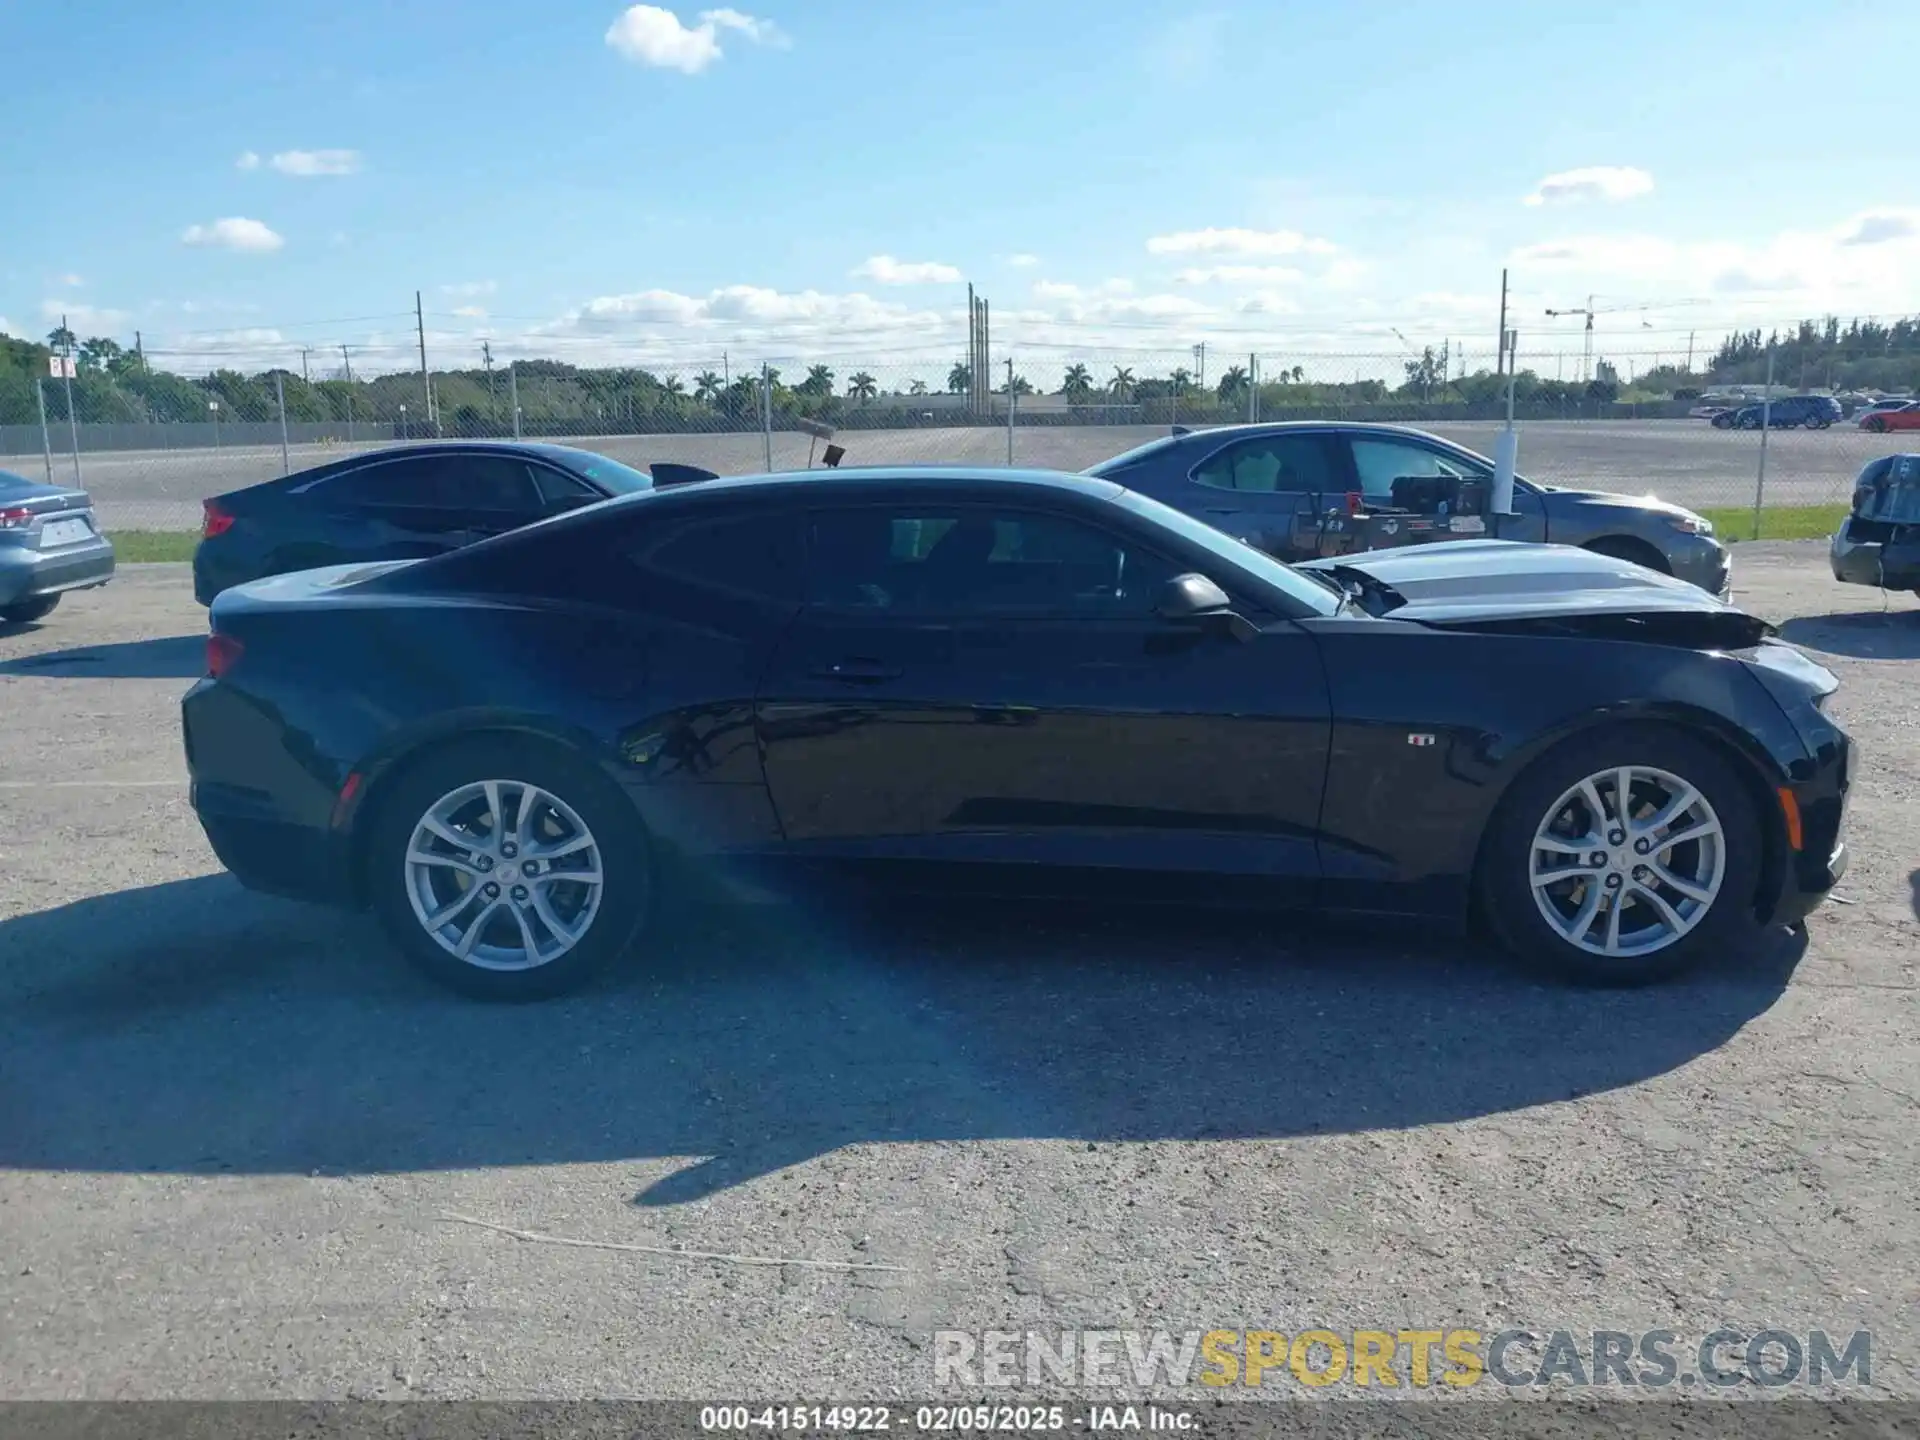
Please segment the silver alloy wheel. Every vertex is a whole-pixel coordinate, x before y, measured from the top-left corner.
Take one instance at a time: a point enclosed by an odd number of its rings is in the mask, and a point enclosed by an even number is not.
[[[589,933],[605,887],[600,846],[581,817],[560,798],[526,782],[499,779],[472,782],[443,795],[417,822],[404,859],[407,894],[418,922],[443,949],[464,963],[491,970],[526,970],[548,964],[574,948]]]
[[[1704,919],[1719,894],[1726,870],[1726,840],[1719,818],[1705,796],[1681,777],[1657,768],[1635,765],[1599,771],[1569,788],[1549,809],[1537,829],[1530,850],[1529,877],[1536,906],[1556,934],[1590,954],[1619,959],[1640,957],[1665,949],[1688,934]]]

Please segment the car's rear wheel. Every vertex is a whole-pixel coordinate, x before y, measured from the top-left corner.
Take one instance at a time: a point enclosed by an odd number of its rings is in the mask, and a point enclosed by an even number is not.
[[[1863,427],[1867,430],[1874,433],[1885,433],[1889,427],[1883,417],[1873,416],[1863,422]]]
[[[1729,429],[1734,426],[1734,418],[1729,414],[1723,413],[1711,417],[1711,423],[1714,428]]]
[[[1671,976],[1732,942],[1748,927],[1765,844],[1754,802],[1729,762],[1710,744],[1669,726],[1630,726],[1576,738],[1536,762],[1506,795],[1487,837],[1479,879],[1480,897],[1492,928],[1512,951],[1555,977],[1589,984],[1638,985]]]
[[[643,829],[627,800],[586,761],[549,744],[501,738],[465,743],[404,772],[372,818],[366,862],[370,899],[388,933],[413,962],[438,981],[473,997],[504,1000],[541,1000],[580,987],[625,947],[646,912],[650,873]]]
[[[0,608],[0,620],[14,624],[32,623],[49,615],[58,605],[62,596],[55,594],[22,601]]]

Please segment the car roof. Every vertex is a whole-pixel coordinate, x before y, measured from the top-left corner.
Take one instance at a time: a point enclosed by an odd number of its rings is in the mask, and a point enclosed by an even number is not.
[[[506,440],[452,440],[412,441],[359,450],[227,493],[237,495],[250,490],[290,489],[373,462],[388,462],[428,454],[467,453],[500,453],[528,456],[578,454],[589,454],[573,447],[537,442]]]
[[[859,497],[862,490],[886,491],[966,488],[1043,490],[1057,494],[1106,499],[1123,489],[1113,481],[1055,470],[930,464],[905,464],[759,473],[723,477],[616,497],[593,509],[640,504],[707,503],[712,497],[756,493],[771,496],[813,495],[841,500]]]

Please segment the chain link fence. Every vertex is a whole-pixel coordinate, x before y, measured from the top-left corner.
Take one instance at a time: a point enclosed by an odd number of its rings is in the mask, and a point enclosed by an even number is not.
[[[1759,387],[1719,394],[1660,355],[1519,354],[1511,387],[1495,356],[1442,347],[1349,354],[1236,353],[1207,343],[1173,350],[1078,351],[1062,346],[1011,348],[976,386],[966,360],[832,363],[785,357],[743,367],[721,355],[672,370],[585,368],[537,358],[460,370],[353,376],[349,367],[315,378],[288,367],[250,375],[221,370],[199,381],[142,367],[39,380],[31,398],[12,400],[0,436],[0,468],[85,486],[108,530],[194,531],[202,499],[349,454],[408,441],[523,438],[578,444],[640,468],[660,460],[695,465],[724,474],[822,465],[973,464],[1078,470],[1181,425],[1195,428],[1255,421],[1333,420],[1412,424],[1487,455],[1512,403],[1522,474],[1548,484],[1648,494],[1714,513],[1726,530],[1731,513],[1845,505],[1853,478],[1871,457],[1920,446],[1920,439],[1868,432],[1846,417],[1826,427],[1714,425],[1706,409],[1760,401]]]

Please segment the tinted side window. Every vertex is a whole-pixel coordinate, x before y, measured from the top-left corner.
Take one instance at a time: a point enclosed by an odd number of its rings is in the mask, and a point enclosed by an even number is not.
[[[527,464],[520,459],[499,455],[458,455],[439,458],[439,503],[448,508],[529,514],[537,508],[537,497]]]
[[[543,465],[534,464],[529,468],[542,508],[594,502],[604,497],[581,479]]]
[[[630,548],[627,555],[653,582],[741,597],[797,601],[801,592],[795,530],[792,515],[765,514],[689,521],[662,534],[650,534]]]
[[[429,456],[375,463],[324,480],[313,487],[311,493],[323,503],[390,508],[434,507],[438,505],[437,461]]]
[[[1171,562],[1096,527],[1048,513],[964,508],[941,509],[872,507],[814,513],[808,523],[808,595],[814,602],[836,607],[927,614],[1121,617],[1150,615],[1161,588],[1176,572]]]
[[[1249,492],[1300,492],[1317,493],[1345,488],[1336,476],[1325,439],[1317,435],[1274,435],[1240,442],[1210,456],[1192,471],[1191,480],[1209,488]]]

